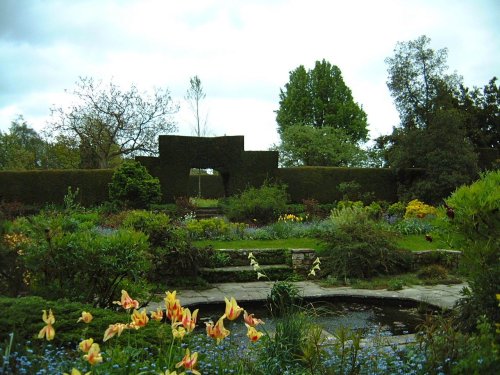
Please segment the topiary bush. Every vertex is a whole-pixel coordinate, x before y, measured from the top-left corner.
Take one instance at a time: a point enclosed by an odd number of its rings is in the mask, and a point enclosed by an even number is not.
[[[277,220],[281,214],[285,213],[288,197],[285,185],[275,184],[266,181],[260,188],[250,187],[240,194],[227,199],[224,205],[224,210],[226,215],[231,221],[246,222],[260,225],[269,223]]]
[[[139,208],[147,208],[151,204],[159,203],[161,200],[161,187],[158,179],[150,175],[146,168],[136,161],[126,161],[116,169],[112,177],[111,183],[109,185],[109,196],[111,201],[115,202],[124,207]]]
[[[324,245],[320,254],[324,260],[322,264],[322,274],[343,278],[346,282],[351,278],[367,278],[381,274],[392,274],[401,272],[409,269],[411,264],[410,253],[402,250],[398,250],[394,244],[394,234],[384,229],[380,225],[369,218],[369,213],[362,208],[356,207],[333,210],[330,219],[332,224],[329,230],[324,231],[318,236]]]

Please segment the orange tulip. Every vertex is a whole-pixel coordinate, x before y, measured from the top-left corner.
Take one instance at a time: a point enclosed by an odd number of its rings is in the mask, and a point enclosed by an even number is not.
[[[124,329],[127,328],[127,325],[122,323],[117,323],[115,324],[111,324],[106,330],[104,334],[103,341],[104,342],[110,339],[116,335],[120,336]]]
[[[84,340],[80,342],[79,347],[80,350],[85,353],[88,353],[93,343],[93,339],[91,338]]]
[[[151,318],[157,321],[161,321],[162,320],[164,315],[163,310],[162,311],[159,307],[156,311],[151,312]]]
[[[144,309],[140,312],[136,310],[135,309],[131,317],[132,318],[132,322],[130,325],[131,329],[132,328],[138,329],[147,325],[149,318],[145,309]]]
[[[223,321],[225,317],[225,315],[223,315],[217,322],[214,326],[213,322],[208,323],[204,323],[206,324],[206,328],[207,334],[208,336],[217,340],[217,345],[223,339],[229,335],[230,331],[225,328],[223,324]]]
[[[77,321],[77,323],[81,321],[82,321],[87,324],[91,322],[93,318],[92,314],[89,312],[84,311],[83,310],[82,315]]]
[[[91,347],[86,355],[84,355],[84,359],[88,361],[91,365],[94,365],[103,361],[102,355],[101,354],[99,345],[96,343],[92,343]]]
[[[137,300],[133,300],[125,290],[121,290],[121,300],[119,301],[115,301],[112,303],[120,305],[125,309],[135,308],[136,310],[139,306],[139,302]]]
[[[166,293],[165,302],[167,313],[167,318],[172,322],[176,322],[181,320],[182,318],[182,308],[179,299],[176,299],[176,291],[172,292],[168,292]]]
[[[253,342],[255,342],[259,340],[263,335],[263,333],[256,330],[255,327],[249,325],[245,323],[245,325],[247,328],[247,337]]]
[[[200,375],[202,374],[195,369],[195,368],[197,361],[198,353],[196,352],[191,355],[189,350],[187,347],[185,354],[183,358],[180,362],[176,364],[176,368],[178,368],[182,366],[186,369],[192,371],[190,372],[196,375]]]
[[[243,310],[243,308],[239,307],[234,297],[231,297],[231,300],[228,300],[225,296],[225,301],[226,305],[225,314],[228,320],[233,320],[237,319]]]
[[[259,324],[264,324],[264,322],[260,319],[254,318],[253,315],[255,314],[248,314],[246,310],[244,310],[244,320],[246,324],[252,327],[254,327]]]
[[[183,308],[182,319],[181,321],[183,326],[189,334],[190,333],[195,329],[197,319],[197,315],[200,309],[196,309],[192,315],[189,309],[190,308]]]
[[[51,309],[50,308],[48,316],[46,310],[43,310],[42,318],[43,320],[46,324],[40,331],[37,338],[41,338],[45,337],[49,341],[54,339],[55,335],[55,330],[53,326],[52,326],[55,322],[55,318],[53,314]]]

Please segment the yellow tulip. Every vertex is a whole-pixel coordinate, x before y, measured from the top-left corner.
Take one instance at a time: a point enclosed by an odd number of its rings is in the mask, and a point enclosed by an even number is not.
[[[133,300],[125,290],[121,290],[121,300],[119,301],[115,301],[112,303],[120,305],[125,309],[127,310],[131,308],[137,309],[139,307],[139,303],[137,300]]]
[[[255,314],[248,314],[246,310],[244,310],[244,320],[246,324],[253,327],[259,324],[264,324],[264,322],[260,319],[254,318],[253,315]]]
[[[172,292],[168,292],[166,293],[165,302],[167,313],[167,318],[172,322],[176,322],[181,320],[182,318],[182,308],[179,299],[176,299],[176,291]]]
[[[189,334],[190,333],[194,330],[197,320],[197,315],[200,309],[196,309],[191,315],[189,308],[183,308],[182,310],[183,312],[181,321],[183,326]]]
[[[162,311],[159,307],[156,311],[151,312],[151,318],[157,321],[161,321],[162,320],[164,315],[163,310]]]
[[[104,342],[110,339],[116,335],[120,336],[124,329],[127,328],[127,325],[122,323],[117,323],[115,324],[111,324],[106,330],[104,334],[103,341]]]
[[[38,335],[38,338],[44,338],[44,337],[49,341],[53,340],[55,336],[55,330],[53,326],[51,325],[55,323],[55,318],[53,314],[51,309],[50,308],[48,316],[46,310],[43,310],[42,318],[43,320],[46,324],[40,331]]]
[[[82,315],[77,321],[77,323],[81,321],[82,321],[87,324],[91,322],[93,318],[92,314],[89,312],[84,311],[83,310]]]
[[[101,363],[103,360],[102,356],[100,352],[100,348],[98,344],[94,342],[86,355],[84,355],[84,359],[88,361],[91,365],[94,365],[98,363]]]
[[[80,342],[79,347],[80,350],[85,353],[88,353],[93,343],[93,339],[91,338],[84,340]]]
[[[165,375],[185,375],[185,372],[184,372],[177,374],[177,372],[175,370],[172,372],[167,369],[165,372]]]
[[[186,331],[182,325],[180,324],[182,323],[175,323],[171,325],[172,330],[172,334],[174,338],[174,339],[178,339],[182,341],[186,333]]]
[[[223,339],[229,335],[230,331],[225,328],[223,324],[223,321],[225,317],[225,315],[223,315],[217,322],[214,326],[213,322],[208,323],[204,323],[206,324],[206,328],[207,334],[208,336],[217,340],[217,345]]]
[[[198,353],[196,352],[191,355],[188,347],[183,358],[180,362],[176,364],[176,368],[178,368],[182,366],[186,369],[191,371],[191,373],[196,375],[200,375],[202,374],[195,369],[195,368],[197,361]]]
[[[243,310],[243,308],[239,307],[234,297],[231,297],[231,300],[228,300],[225,296],[225,301],[226,305],[225,314],[228,320],[233,320],[237,319]]]
[[[132,318],[132,322],[130,326],[132,328],[138,329],[147,325],[149,318],[145,309],[144,309],[140,312],[136,310],[135,309],[131,317]]]
[[[74,368],[72,369],[70,374],[66,373],[63,373],[63,375],[81,375],[81,373],[78,369]],[[85,375],[90,375],[91,373],[92,372],[89,372],[85,373]]]
[[[255,327],[249,325],[245,323],[245,325],[247,328],[247,337],[253,342],[255,342],[259,340],[263,335],[263,333],[256,330]]]

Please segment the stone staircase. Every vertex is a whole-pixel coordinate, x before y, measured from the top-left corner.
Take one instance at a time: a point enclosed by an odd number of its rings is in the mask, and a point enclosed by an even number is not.
[[[223,213],[222,208],[218,207],[208,207],[204,208],[196,208],[195,210],[195,214],[197,219],[204,219],[223,216]]]
[[[249,282],[258,281],[257,272],[260,272],[268,277],[261,277],[259,281],[267,281],[284,280],[295,274],[303,274],[308,272],[310,265],[315,258],[315,254],[314,250],[308,249],[218,249],[214,258],[214,263],[200,268],[199,272],[201,277],[207,281],[213,283],[236,282]],[[248,257],[250,252],[254,255],[260,265],[257,271],[251,266]]]

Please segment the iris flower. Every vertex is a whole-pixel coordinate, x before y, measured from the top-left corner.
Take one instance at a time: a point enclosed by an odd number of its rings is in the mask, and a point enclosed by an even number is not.
[[[137,310],[139,306],[139,302],[137,300],[133,300],[125,290],[121,290],[121,300],[119,301],[115,301],[112,303],[120,305],[125,309],[127,310],[133,308]]]
[[[87,324],[91,322],[93,318],[92,314],[89,312],[84,311],[83,310],[82,315],[77,321],[77,323],[81,321],[82,321]]]
[[[243,310],[243,308],[239,307],[234,297],[231,297],[231,300],[228,300],[225,296],[225,301],[226,305],[225,314],[228,320],[233,320],[237,319]]]
[[[47,324],[39,331],[38,338],[44,338],[44,335],[48,341],[53,340],[55,336],[55,330],[53,326],[55,322],[55,318],[53,314],[51,309],[50,308],[48,316],[46,310],[43,310],[42,320]]]
[[[99,344],[95,343],[92,343],[91,347],[86,355],[84,355],[84,359],[88,361],[91,365],[94,365],[99,363],[103,361],[102,354],[101,356]]]
[[[202,374],[195,369],[195,368],[197,361],[198,353],[196,352],[191,355],[189,349],[188,347],[183,358],[180,362],[176,364],[176,368],[178,368],[182,366],[186,369],[192,371],[190,372],[196,375],[200,375]]]

